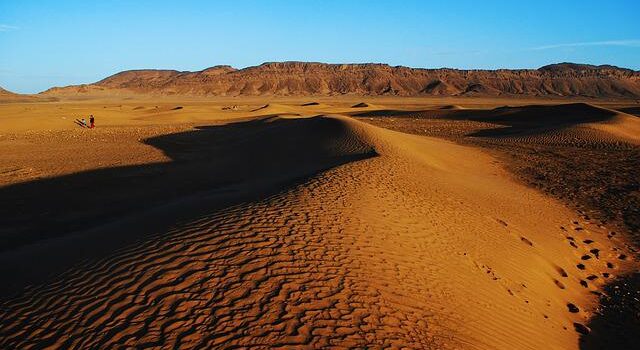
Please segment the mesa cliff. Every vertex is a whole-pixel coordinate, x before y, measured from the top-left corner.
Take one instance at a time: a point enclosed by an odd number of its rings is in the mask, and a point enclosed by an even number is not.
[[[617,98],[640,99],[640,72],[608,65],[598,66],[568,63],[553,64],[536,69],[493,70],[424,69],[382,64],[332,64],[301,62],[275,62],[242,69],[225,66],[216,66],[197,72],[169,70],[133,70],[121,72],[91,84],[52,88],[41,93],[47,95],[58,95],[104,93],[128,93],[166,95],[225,96],[296,96],[307,95],[328,96],[348,94],[359,95],[426,96],[502,96]]]

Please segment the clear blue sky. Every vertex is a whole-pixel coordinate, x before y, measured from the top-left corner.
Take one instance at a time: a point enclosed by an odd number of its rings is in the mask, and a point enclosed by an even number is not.
[[[268,61],[296,60],[334,63],[378,62],[415,67],[437,68],[441,67],[490,69],[497,68],[536,68],[546,64],[565,61],[596,64],[611,64],[640,70],[640,0],[588,1],[539,0],[533,1],[229,1],[56,1],[0,0],[0,86],[17,92],[32,93],[54,86],[93,82],[122,70],[146,68],[196,70],[219,64],[228,64],[238,68],[255,65]]]

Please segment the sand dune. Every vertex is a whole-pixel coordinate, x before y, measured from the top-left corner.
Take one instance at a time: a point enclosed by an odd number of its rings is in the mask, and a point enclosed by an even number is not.
[[[299,116],[300,114],[297,108],[293,106],[289,106],[281,104],[270,103],[254,109],[250,111],[253,115],[270,116],[279,116],[286,115]]]
[[[447,110],[456,110],[463,109],[465,108],[458,105],[446,105],[441,107],[440,108],[440,109]]]
[[[614,109],[618,110],[625,113],[637,116],[640,116],[640,106],[628,107],[624,106],[626,107],[614,107]],[[640,101],[637,101],[638,104],[640,104]]]
[[[577,142],[604,143],[627,142],[636,144],[640,143],[640,120],[636,117],[612,110],[584,103],[569,104],[546,106],[532,106],[499,108],[482,116],[468,118],[472,120],[493,123],[506,126],[506,128],[479,131],[473,135],[479,136],[506,137],[523,141],[530,138],[535,138],[534,142],[551,143],[573,143]]]
[[[616,113],[612,118],[598,123],[591,123],[587,125],[590,128],[604,132],[612,136],[612,138],[636,144],[640,144],[640,119],[631,115],[623,113]]]
[[[372,111],[354,114],[359,117],[378,117],[382,116],[441,120],[472,121],[476,123],[475,130],[470,126],[469,136],[496,138],[518,142],[553,144],[570,144],[574,145],[583,143],[596,144],[608,144],[623,143],[636,145],[640,143],[640,119],[632,115],[587,103],[566,103],[564,104],[536,105],[529,105],[514,107],[504,106],[491,109],[476,109],[460,108],[455,105],[420,111],[398,111],[381,109]]]
[[[202,127],[166,135],[153,135],[143,142],[160,152],[164,157],[153,156],[154,163],[125,165],[94,169],[31,182],[16,183],[12,186],[0,188],[0,195],[12,206],[4,206],[0,224],[7,232],[0,231],[0,250],[30,244],[44,238],[68,235],[70,230],[82,229],[103,221],[157,206],[199,193],[222,191],[227,196],[231,193],[240,193],[244,196],[261,194],[285,184],[332,166],[338,165],[350,159],[367,156],[372,152],[370,147],[359,145],[345,134],[341,125],[331,120],[318,118],[298,119],[285,119],[277,117],[259,117],[250,121],[217,126]],[[106,149],[96,145],[98,152],[85,154],[89,157],[105,163],[109,150],[124,142],[118,139],[106,143],[109,134],[97,133],[106,145]],[[64,150],[60,153],[70,153],[60,162],[73,162],[78,156],[72,151]],[[130,143],[119,152],[137,151]],[[86,188],[92,188],[92,196],[86,196]],[[62,197],[66,198],[62,204],[58,199]],[[59,134],[54,134],[54,138],[59,139]],[[127,137],[138,137],[135,133]],[[353,147],[347,150],[347,144]]]
[[[298,179],[295,185],[282,187],[275,193],[221,209],[207,211],[207,202],[198,196],[179,203],[198,215],[165,231],[141,238],[98,260],[79,265],[44,283],[35,281],[24,293],[5,300],[0,309],[0,346],[5,348],[58,347],[99,348],[130,346],[173,348],[252,347],[384,347],[496,349],[575,349],[595,306],[595,294],[607,279],[632,269],[632,261],[620,259],[621,254],[631,255],[614,241],[602,239],[605,229],[584,221],[559,203],[515,182],[488,154],[445,141],[388,131],[340,115],[301,119],[262,119],[257,130],[236,124],[235,144],[224,146],[230,139],[209,138],[199,146],[226,155],[226,165],[195,172],[203,178],[219,179],[212,169],[226,169],[227,175],[261,183],[279,178]],[[156,139],[151,144],[171,144],[170,159],[184,162],[199,156],[174,137]],[[3,257],[4,270],[34,260],[33,246]],[[260,175],[245,162],[264,159]],[[283,109],[271,104],[259,111]],[[506,112],[499,121],[510,120]],[[60,243],[74,245],[74,239]]]

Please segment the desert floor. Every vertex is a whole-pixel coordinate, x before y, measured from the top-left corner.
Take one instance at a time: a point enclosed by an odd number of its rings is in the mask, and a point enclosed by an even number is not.
[[[341,97],[273,98],[131,97],[0,103],[0,348],[308,348],[327,347],[473,349],[583,349],[636,347],[640,330],[640,300],[637,250],[640,233],[640,105],[634,102],[455,98]],[[75,121],[95,115],[96,129],[81,128]]]

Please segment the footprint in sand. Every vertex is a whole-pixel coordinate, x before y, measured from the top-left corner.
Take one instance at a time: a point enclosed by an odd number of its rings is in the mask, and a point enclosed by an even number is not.
[[[558,280],[555,279],[553,280],[557,287],[561,289],[565,289],[565,285],[561,282]]]
[[[575,239],[573,237],[569,236],[566,237],[569,242],[570,245],[575,248],[579,248],[578,247],[575,242]]]
[[[580,280],[580,284],[585,288],[588,288],[588,283],[586,281],[582,280]]]
[[[562,268],[558,266],[555,266],[556,270],[561,276],[566,278],[567,276],[568,278],[568,275],[566,271]]]
[[[580,311],[578,307],[575,304],[571,303],[567,303],[567,307],[569,311],[569,312],[574,313],[578,313]]]

